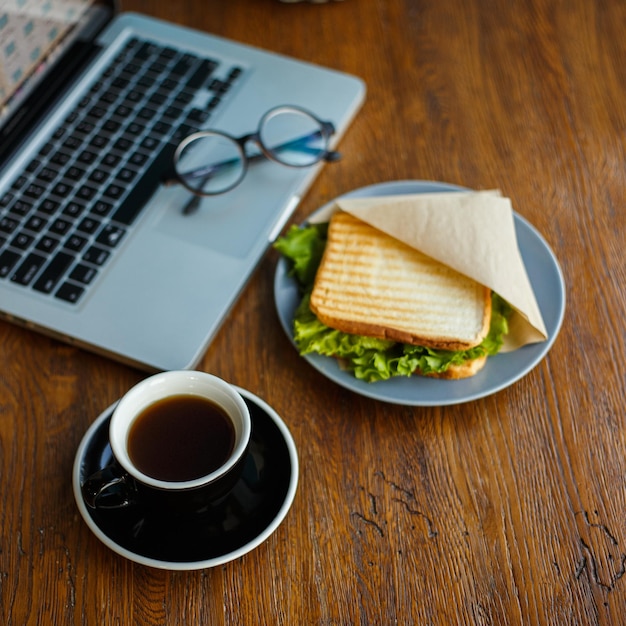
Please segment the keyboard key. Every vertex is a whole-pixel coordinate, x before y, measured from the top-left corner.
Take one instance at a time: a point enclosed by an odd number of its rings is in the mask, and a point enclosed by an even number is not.
[[[96,238],[96,242],[102,245],[112,248],[118,245],[119,242],[125,233],[125,229],[111,224],[104,225],[104,227]]]
[[[51,162],[57,165],[64,166],[69,162],[71,157],[67,154],[62,152],[56,152],[50,159]]]
[[[84,169],[75,166],[71,166],[65,173],[64,176],[68,179],[73,181],[80,180],[84,177],[85,173]]]
[[[17,192],[18,191],[25,185],[28,180],[29,179],[25,176],[19,176],[13,183],[11,187],[11,189]]]
[[[221,97],[219,95],[215,95],[206,105],[209,110],[213,110],[214,109],[219,105],[221,101]]]
[[[81,163],[88,164],[92,164],[96,159],[98,155],[94,152],[89,150],[85,150],[78,155],[78,159]]]
[[[137,152],[131,155],[128,160],[129,163],[136,166],[141,166],[145,164],[149,157],[145,154]]]
[[[217,65],[215,62],[208,60],[203,60],[199,65],[190,78],[187,83],[189,87],[196,89],[204,85],[207,80],[214,70]]]
[[[120,94],[117,90],[110,90],[100,95],[100,101],[107,104],[113,104],[118,98]]]
[[[46,294],[51,293],[57,284],[74,260],[73,256],[63,252],[58,252],[48,264],[33,286],[35,290]]]
[[[123,133],[128,135],[137,136],[142,134],[145,130],[145,126],[135,122],[131,122],[124,130]]]
[[[94,106],[88,111],[87,116],[92,119],[95,120],[103,118],[106,115],[107,111],[104,107],[100,106]]]
[[[228,82],[232,83],[235,80],[240,76],[243,71],[244,70],[240,67],[235,67],[230,70],[230,71],[227,78]]]
[[[74,268],[69,276],[69,279],[84,284],[90,284],[98,273],[96,269],[83,264],[79,264]]]
[[[25,169],[25,171],[29,173],[33,173],[40,167],[41,163],[42,162],[38,159],[33,159]]]
[[[79,301],[85,290],[84,287],[71,283],[65,282],[59,289],[56,293],[55,297],[68,302],[74,304]]]
[[[9,209],[9,213],[13,214],[13,215],[22,217],[27,215],[31,210],[33,206],[32,203],[23,201],[18,199]]]
[[[89,180],[96,184],[101,183],[109,177],[110,173],[108,170],[96,169],[89,176]]]
[[[78,234],[72,234],[64,243],[64,248],[73,252],[79,252],[83,249],[87,242],[87,238],[82,236]]]
[[[116,175],[116,179],[117,179],[125,183],[128,183],[133,181],[137,175],[137,171],[126,168],[122,168]]]
[[[162,59],[166,60],[170,60],[176,57],[177,53],[173,48],[165,47],[159,53],[159,58]]]
[[[125,118],[129,117],[132,112],[132,110],[129,106],[122,104],[115,109],[114,114],[120,117]]]
[[[149,121],[153,118],[156,113],[156,110],[151,108],[145,107],[144,107],[140,110],[139,110],[137,114],[139,118],[140,118],[145,121]]]
[[[99,93],[102,89],[105,83],[101,80],[94,82],[89,91],[89,93],[95,95]],[[74,112],[74,119],[77,115],[76,112],[75,114]],[[69,119],[65,121],[69,121]]]
[[[175,65],[171,70],[171,74],[181,77],[188,73],[194,65],[195,59],[192,55],[186,54]]]
[[[71,190],[71,186],[63,182],[59,182],[52,188],[52,193],[60,197],[65,197],[69,194]]]
[[[70,218],[77,218],[85,211],[85,206],[76,202],[69,202],[65,207],[62,214]]]
[[[22,285],[28,285],[34,278],[46,261],[46,257],[36,253],[30,253],[19,266],[15,272],[11,277],[11,281],[15,282]]]
[[[183,110],[175,106],[167,107],[163,113],[163,117],[172,120],[177,120],[181,118],[183,113]]]
[[[230,85],[229,83],[222,81],[218,79],[214,79],[208,86],[209,90],[213,91],[218,94],[223,94],[229,89]]]
[[[174,92],[180,88],[180,83],[178,79],[175,80],[171,78],[163,78],[159,83],[159,89],[161,89],[170,92]]]
[[[34,236],[26,233],[20,232],[12,240],[10,245],[14,248],[22,250],[28,249],[35,239]]]
[[[115,120],[107,120],[103,125],[102,127],[105,132],[110,133],[115,133],[120,129],[121,125],[121,123]]]
[[[90,263],[94,265],[101,266],[105,263],[110,256],[110,252],[109,251],[97,246],[91,246],[83,255],[83,261]]]
[[[194,96],[194,92],[184,90],[176,94],[173,101],[179,105],[184,106],[188,104],[193,100]]]
[[[121,158],[121,157],[115,154],[111,153],[107,154],[106,154],[102,160],[102,164],[108,167],[115,167],[120,162]]]
[[[165,103],[168,99],[168,94],[157,91],[150,96],[148,101],[155,105],[161,105]]]
[[[37,205],[37,210],[42,213],[49,215],[53,214],[60,208],[60,203],[52,200],[46,199]]]
[[[0,233],[11,234],[16,230],[20,223],[15,219],[9,218],[11,217],[4,217],[0,218]]]
[[[110,141],[110,137],[107,135],[96,135],[90,139],[89,143],[89,147],[97,150],[103,148],[108,145]]]
[[[86,185],[82,185],[77,191],[76,196],[78,199],[86,201],[90,200],[94,197],[96,193],[96,189],[93,188]]]
[[[95,203],[90,212],[101,217],[105,217],[113,210],[113,204],[102,201],[99,201]]]
[[[157,138],[148,136],[140,144],[141,148],[148,151],[153,151],[160,145],[161,141]]]
[[[59,219],[54,220],[50,227],[50,232],[57,235],[62,236],[66,234],[70,229],[72,225],[70,221],[63,219],[57,218]]]
[[[134,103],[142,101],[143,97],[143,95],[141,91],[137,90],[131,90],[125,95],[125,99],[127,102]]]
[[[129,150],[133,144],[133,141],[129,139],[124,137],[120,137],[114,144],[114,148],[122,152],[125,152]]]
[[[76,229],[82,232],[88,234],[92,234],[96,232],[101,225],[100,221],[89,217],[85,217],[78,225]]]
[[[31,184],[23,191],[24,195],[30,198],[37,199],[41,197],[45,190],[42,186],[35,184]]]
[[[68,150],[76,150],[82,143],[82,139],[77,136],[71,135],[64,140],[62,144],[63,147]]]
[[[177,54],[176,50],[173,48],[164,47],[159,53],[159,58],[167,61],[171,61]]]
[[[4,278],[8,276],[12,269],[14,267],[21,257],[19,253],[9,250],[0,253],[0,278]]]
[[[38,233],[42,231],[47,224],[48,220],[37,215],[33,215],[28,219],[24,225],[25,228],[33,232]]]
[[[75,131],[87,135],[91,134],[91,133],[95,127],[93,123],[86,121],[82,121],[76,126]]]
[[[118,185],[112,184],[107,187],[108,188],[104,191],[103,195],[110,199],[117,199],[122,196],[124,192],[124,188]]]
[[[57,175],[57,171],[50,168],[44,167],[37,176],[37,180],[45,182],[50,182],[55,179]]]
[[[60,243],[59,239],[47,235],[43,235],[36,244],[35,248],[45,253],[49,253],[53,251]]]
[[[207,110],[205,110],[194,108],[188,113],[186,118],[187,122],[197,124],[201,124],[205,122],[208,118],[210,114]]]
[[[154,54],[158,52],[158,47],[150,42],[144,42],[136,51],[134,56],[136,60],[144,61],[150,58]]]
[[[151,133],[162,137],[171,133],[172,125],[173,124],[162,121],[158,121],[152,126]]]
[[[39,155],[43,157],[48,156],[52,151],[55,145],[51,142],[47,142],[40,150]]]
[[[135,63],[129,62],[125,64],[122,70],[122,75],[125,77],[131,78],[138,74],[142,69],[142,67]]]

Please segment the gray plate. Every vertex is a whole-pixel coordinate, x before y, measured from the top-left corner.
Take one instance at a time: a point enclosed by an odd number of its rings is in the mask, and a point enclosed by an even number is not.
[[[544,342],[525,346],[515,351],[490,357],[482,371],[470,378],[452,381],[415,376],[409,378],[398,377],[385,381],[367,383],[357,379],[350,373],[340,369],[335,359],[318,355],[305,355],[306,360],[329,379],[354,392],[377,400],[409,406],[439,406],[456,404],[474,400],[493,394],[511,385],[524,376],[540,362],[550,349],[558,334],[563,320],[565,308],[565,288],[563,276],[558,262],[550,248],[538,231],[523,218],[514,212],[514,219],[519,248],[548,333],[548,339]],[[300,300],[296,281],[288,275],[288,264],[282,257],[278,262],[274,285],[275,302],[280,321],[288,337],[293,341],[292,325],[294,313]],[[460,191],[464,188],[444,183],[421,181],[398,181],[368,186],[351,192],[342,197],[362,197],[455,191]]]

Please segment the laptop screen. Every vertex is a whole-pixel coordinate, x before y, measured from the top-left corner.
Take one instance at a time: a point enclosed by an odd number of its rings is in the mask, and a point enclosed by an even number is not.
[[[91,14],[90,10],[97,4],[96,0],[22,0],[18,2],[4,3],[0,8],[0,126],[14,111],[36,85],[47,69],[74,40],[73,34],[80,32]]]

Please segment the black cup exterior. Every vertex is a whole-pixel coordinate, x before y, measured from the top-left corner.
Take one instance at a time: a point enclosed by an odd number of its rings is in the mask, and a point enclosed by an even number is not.
[[[227,473],[216,480],[204,486],[183,490],[170,490],[151,487],[136,481],[137,487],[137,500],[140,505],[166,516],[175,516],[207,512],[213,506],[220,503],[223,498],[229,494],[239,479],[245,463],[246,457],[245,452],[237,463]]]
[[[248,448],[229,471],[212,482],[202,486],[186,489],[165,489],[150,486],[129,475],[117,462],[97,472],[86,479],[82,486],[83,496],[88,506],[95,509],[125,509],[133,507],[141,507],[167,517],[207,512],[214,505],[219,503],[233,488],[239,479],[245,463]]]

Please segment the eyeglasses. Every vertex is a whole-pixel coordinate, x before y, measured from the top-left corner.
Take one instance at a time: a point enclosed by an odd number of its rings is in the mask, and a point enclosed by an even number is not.
[[[222,194],[231,190],[243,180],[250,164],[267,159],[289,167],[302,168],[311,166],[321,161],[331,162],[340,159],[340,153],[329,150],[329,140],[336,130],[331,122],[321,120],[311,112],[297,106],[280,106],[270,110],[262,116],[256,132],[236,138],[224,132],[213,130],[200,131],[190,135],[181,141],[174,154],[174,169],[175,179],[196,196],[202,197]],[[247,154],[246,145],[253,141],[261,152]],[[183,212],[188,213],[196,207],[188,206]]]

